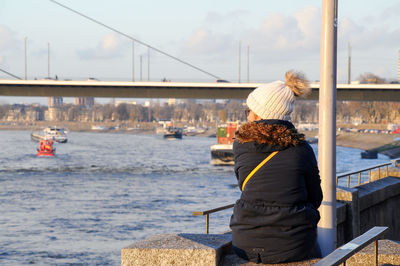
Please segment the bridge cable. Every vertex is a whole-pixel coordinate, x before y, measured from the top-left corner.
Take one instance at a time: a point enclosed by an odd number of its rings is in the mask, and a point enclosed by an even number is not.
[[[2,69],[0,69],[0,71],[5,73],[17,79],[22,80],[22,78],[21,78],[6,71]]]
[[[93,22],[111,30],[130,39],[156,51],[179,62],[191,67],[199,71],[204,73],[217,79],[221,79],[221,78],[189,63],[176,57],[165,52],[146,43],[134,38],[133,37],[118,30],[109,26],[82,13],[64,5],[54,0],[48,0],[62,7],[83,17]]]

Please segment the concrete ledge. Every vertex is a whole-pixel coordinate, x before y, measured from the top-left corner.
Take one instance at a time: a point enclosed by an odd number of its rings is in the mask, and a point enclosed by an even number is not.
[[[222,256],[230,249],[231,241],[231,234],[225,234],[210,235],[202,234],[163,234],[152,236],[122,249],[121,254],[121,265],[125,266],[132,265],[207,265],[219,265]]]
[[[400,242],[396,241],[388,240],[378,240],[378,249],[379,253],[378,258],[378,265],[400,265]],[[352,266],[373,265],[375,260],[374,247],[374,243],[372,243],[351,257],[346,261],[346,265]]]
[[[346,215],[347,209],[347,205],[344,203],[337,201],[336,204],[336,213],[337,211],[336,222],[338,224],[340,224],[346,221],[347,217],[347,213]]]
[[[379,265],[400,265],[400,242],[389,240],[378,240],[378,249],[379,253],[378,260]],[[375,258],[374,247],[373,243],[363,249],[359,252],[355,254],[346,261],[346,265],[353,266],[357,266],[374,265]],[[223,266],[244,266],[267,265],[271,264],[258,264],[246,261],[240,258],[233,254],[225,256],[221,264]],[[321,259],[313,259],[311,260],[301,261],[292,263],[274,264],[272,265],[288,266],[301,265],[305,266],[312,265],[318,262]]]
[[[208,234],[165,234],[153,236],[122,249],[121,254],[121,265],[126,266],[135,265],[176,265],[235,266],[270,265],[268,264],[256,264],[242,259],[232,253],[231,246],[231,234]],[[379,265],[400,265],[400,242],[389,240],[378,240],[379,258]],[[374,246],[373,243],[354,255],[346,261],[346,265],[354,266],[363,265],[372,265],[374,261]],[[289,263],[275,264],[274,265],[288,266],[301,265],[313,265],[321,259],[313,259],[309,260]]]
[[[270,265],[289,266],[295,266],[300,265],[309,266],[314,264],[316,263],[321,259],[314,259],[289,263],[273,264],[258,264],[241,259],[241,258],[234,254],[231,254],[224,257],[220,265],[223,266],[252,266],[259,265],[257,266],[264,265]]]
[[[372,206],[378,205],[380,203],[387,200],[389,198],[397,196],[400,189],[400,179],[396,177],[387,177],[382,179],[362,185],[357,187],[359,191],[360,205],[360,212]]]

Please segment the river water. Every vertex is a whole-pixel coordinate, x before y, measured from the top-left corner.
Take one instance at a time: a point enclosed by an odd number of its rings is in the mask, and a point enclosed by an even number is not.
[[[120,265],[120,252],[122,248],[151,235],[166,233],[205,233],[205,218],[191,215],[192,211],[199,211],[213,208],[232,203],[239,197],[239,192],[233,172],[233,167],[219,167],[210,165],[210,146],[216,142],[216,138],[198,137],[186,137],[182,140],[165,140],[156,135],[113,134],[109,133],[69,133],[69,143],[55,145],[57,152],[54,158],[35,157],[37,143],[30,141],[30,131],[0,131],[0,240],[0,265],[20,265],[27,264],[50,265]],[[360,160],[360,150],[348,148],[337,147],[337,172],[345,172],[389,161],[388,157],[382,156],[375,160]],[[210,233],[219,233],[228,230],[231,209],[210,216]]]

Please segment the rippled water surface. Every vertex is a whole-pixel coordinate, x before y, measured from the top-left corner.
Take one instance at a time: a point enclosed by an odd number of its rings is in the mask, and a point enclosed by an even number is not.
[[[30,141],[30,131],[0,131],[0,212],[0,265],[19,265],[23,264],[56,265],[76,264],[89,265],[120,265],[120,249],[153,234],[181,232],[192,233],[203,233],[205,229],[205,217],[192,217],[192,211],[204,210],[232,203],[240,196],[231,167],[218,167],[210,165],[210,145],[215,144],[216,138],[198,137],[186,137],[182,140],[167,141],[155,135],[112,134],[104,133],[69,133],[69,143],[55,145],[57,150],[55,158],[39,158],[35,156],[37,143]],[[388,161],[383,155],[376,160],[360,160],[360,150],[338,147],[338,173]],[[210,216],[210,233],[217,233],[227,231],[231,209]]]

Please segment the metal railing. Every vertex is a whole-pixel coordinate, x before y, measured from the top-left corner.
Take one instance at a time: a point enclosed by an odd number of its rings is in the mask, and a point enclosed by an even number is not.
[[[347,177],[347,187],[350,187],[350,182],[351,176],[357,174],[358,176],[358,185],[362,184],[361,183],[361,176],[363,172],[365,172],[369,171],[369,175],[368,182],[371,182],[371,173],[373,169],[377,169],[378,167],[378,175],[380,178],[381,174],[381,167],[386,167],[386,175],[388,175],[388,166],[392,164],[392,162],[387,162],[389,163],[385,163],[377,165],[371,167],[365,168],[359,170],[348,172],[341,174],[336,177],[336,185],[338,185],[338,182],[340,178]]]
[[[336,177],[336,186],[338,183],[339,178],[347,177],[347,187],[350,187],[350,177],[353,175],[358,174],[358,185],[362,184],[361,183],[361,173],[364,172],[369,171],[369,175],[368,182],[371,182],[371,170],[378,168],[378,174],[380,179],[381,175],[381,167],[386,167],[386,176],[388,176],[388,169],[389,165],[393,164],[396,168],[400,166],[400,158],[396,158],[387,163],[385,163],[362,169],[341,174]],[[210,233],[209,232],[209,214],[228,209],[234,207],[234,204],[230,204],[224,206],[213,209],[202,211],[196,211],[192,212],[193,217],[194,216],[201,216],[205,215],[206,217],[206,234]]]
[[[394,167],[400,167],[400,158],[397,158],[390,161],[393,163]]]
[[[388,170],[389,165],[393,164],[395,168],[400,166],[400,158],[396,158],[387,163],[385,163],[354,171],[348,172],[341,174],[336,177],[336,185],[338,185],[338,182],[340,178],[347,177],[347,187],[350,187],[350,182],[352,174],[353,175],[358,175],[358,182],[357,186],[361,184],[362,174],[364,172],[369,172],[368,177],[368,182],[371,182],[371,178],[372,170],[374,169],[378,169],[378,179],[381,178],[381,168],[385,166],[386,171],[386,175],[384,177],[388,176],[389,171]]]
[[[376,226],[371,229],[363,234],[344,245],[338,248],[323,258],[318,262],[313,265],[318,266],[323,266],[328,265],[330,266],[335,265],[339,265],[342,263],[346,266],[346,260],[352,256],[357,252],[364,248],[371,243],[374,242],[374,252],[375,256],[374,265],[378,266],[378,239],[382,237],[384,233],[388,230],[388,227],[382,226]]]
[[[196,211],[192,212],[192,215],[195,216],[201,216],[206,215],[206,234],[210,233],[209,232],[209,215],[210,213],[214,213],[220,211],[234,207],[234,204],[230,204],[228,205],[227,205],[213,209],[204,211]]]

